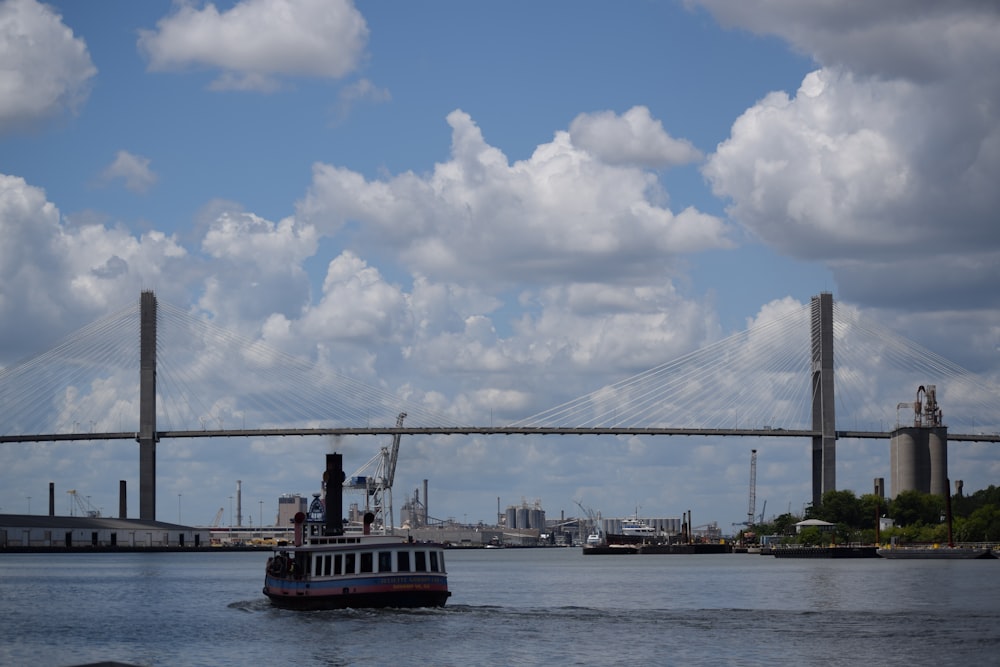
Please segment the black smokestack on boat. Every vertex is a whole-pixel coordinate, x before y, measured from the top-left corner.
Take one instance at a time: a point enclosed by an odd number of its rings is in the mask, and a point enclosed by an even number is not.
[[[326,516],[325,535],[343,535],[343,503],[342,499],[344,476],[342,464],[342,454],[326,454],[326,470],[324,476],[324,480],[326,487]]]

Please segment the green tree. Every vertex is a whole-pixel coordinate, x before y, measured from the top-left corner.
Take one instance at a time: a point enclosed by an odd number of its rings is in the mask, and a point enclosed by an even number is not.
[[[865,529],[869,529],[874,533],[875,526],[878,518],[887,512],[888,507],[885,500],[874,494],[863,494],[859,500],[859,504],[861,516],[858,527]]]
[[[889,514],[898,526],[925,525],[935,525],[939,524],[944,513],[944,500],[941,496],[926,494],[913,490],[901,491],[891,503]]]
[[[812,546],[825,545],[830,543],[830,535],[815,527],[807,527],[802,529],[798,536],[798,543],[803,545]]]
[[[795,533],[795,524],[799,522],[800,518],[790,513],[785,513],[775,518],[771,525],[773,534],[790,535]]]
[[[953,532],[960,541],[1000,541],[1000,508],[994,505],[987,505],[973,511],[971,515],[960,523]]]
[[[976,510],[989,505],[1000,507],[1000,488],[992,485],[986,489],[980,490],[968,496],[953,496],[953,515],[956,517],[968,517]]]
[[[844,524],[849,527],[860,527],[862,519],[863,508],[861,503],[852,490],[845,490],[839,491],[833,490],[823,494],[820,506],[812,510],[813,517],[835,524]]]

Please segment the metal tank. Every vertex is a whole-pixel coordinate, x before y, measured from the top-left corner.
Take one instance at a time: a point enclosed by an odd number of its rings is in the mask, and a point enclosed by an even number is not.
[[[527,506],[523,506],[516,509],[516,523],[515,527],[518,529],[525,529],[530,528],[529,514],[530,510]]]

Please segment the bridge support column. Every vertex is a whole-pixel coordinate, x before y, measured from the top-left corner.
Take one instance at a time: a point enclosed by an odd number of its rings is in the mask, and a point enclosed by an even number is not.
[[[831,293],[825,292],[811,299],[812,378],[812,428],[821,435],[813,436],[812,455],[813,507],[821,505],[823,493],[836,489],[835,456],[836,437],[835,420],[833,345],[833,301]]]
[[[153,291],[143,291],[141,295],[140,322],[140,376],[139,433],[138,438],[140,453],[140,519],[151,521],[156,520],[156,444],[158,439],[156,429],[156,346],[157,302]]]

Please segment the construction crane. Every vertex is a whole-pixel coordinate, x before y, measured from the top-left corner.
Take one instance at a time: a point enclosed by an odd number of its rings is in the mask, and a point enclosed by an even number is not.
[[[752,527],[755,522],[756,482],[757,454],[757,450],[752,448],[751,453],[749,494],[747,527]]]
[[[587,518],[587,527],[588,535],[599,534],[600,518],[599,514],[590,508],[584,507],[580,501],[574,500],[574,502],[581,510]]]
[[[371,512],[375,518],[375,523],[383,534],[392,534],[394,530],[393,517],[392,490],[401,437],[401,433],[394,433],[389,447],[382,447],[379,453],[374,456],[352,475],[346,478],[343,489],[365,491],[365,513]],[[397,416],[396,429],[401,428],[407,415],[404,411]]]
[[[218,528],[220,522],[224,512],[224,507],[220,507],[215,516],[211,525],[211,528]]]
[[[391,491],[394,481],[394,477],[399,451],[401,437],[401,433],[394,433],[392,441],[391,451],[387,467],[386,478],[387,476],[387,488]],[[401,428],[407,415],[404,411],[397,416],[396,429]]]
[[[101,516],[100,511],[91,504],[88,499],[85,499],[80,496],[74,488],[66,492],[71,495],[74,503],[71,507],[71,517],[73,514],[73,508],[74,506],[80,510],[82,516],[86,516],[92,518],[97,518]]]

